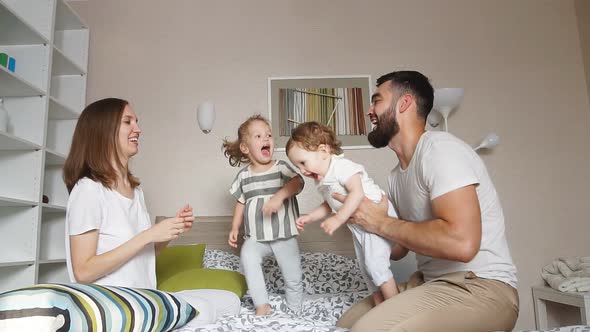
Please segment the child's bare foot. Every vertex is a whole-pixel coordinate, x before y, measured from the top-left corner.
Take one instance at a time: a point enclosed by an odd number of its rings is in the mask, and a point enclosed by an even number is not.
[[[270,315],[271,313],[271,308],[269,304],[265,304],[257,307],[256,308],[255,315],[258,316],[263,316]]]

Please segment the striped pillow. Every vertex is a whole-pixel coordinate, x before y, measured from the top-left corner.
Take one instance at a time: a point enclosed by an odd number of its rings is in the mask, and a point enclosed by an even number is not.
[[[0,294],[0,330],[4,331],[19,330],[39,330],[39,319],[55,317],[51,324],[56,327],[51,331],[168,331],[182,326],[198,315],[198,311],[183,300],[168,293],[155,290],[121,287],[105,286],[93,284],[41,284]]]

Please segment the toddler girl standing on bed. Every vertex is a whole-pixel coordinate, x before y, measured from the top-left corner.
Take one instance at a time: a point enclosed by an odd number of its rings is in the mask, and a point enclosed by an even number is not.
[[[363,166],[343,158],[341,146],[334,133],[329,127],[316,122],[307,122],[298,126],[292,133],[286,147],[287,156],[293,164],[300,169],[303,175],[314,178],[317,189],[324,199],[323,203],[309,214],[300,217],[296,222],[298,228],[303,229],[304,225],[328,217],[321,225],[325,232],[332,235],[335,230],[344,224],[358,207],[365,196],[375,202],[381,201],[383,192],[368,176]],[[376,305],[399,293],[390,268],[391,243],[376,234],[367,232],[358,225],[348,224],[353,236],[355,250],[363,276],[369,289],[373,294],[373,299]],[[341,203],[331,196],[336,192],[347,196],[345,202]],[[389,203],[389,216],[397,216],[391,203]]]
[[[299,234],[295,222],[299,215],[298,206],[295,196],[303,188],[303,179],[293,168],[283,161],[273,159],[274,143],[269,122],[260,115],[254,115],[241,124],[238,130],[238,139],[234,141],[223,140],[224,155],[229,158],[230,165],[238,167],[243,163],[248,164],[238,172],[231,186],[230,191],[237,201],[235,206],[233,220],[228,242],[232,247],[237,248],[237,240],[240,226],[244,222],[245,232],[245,240],[242,246],[240,258],[250,293],[256,308],[256,315],[268,315],[271,311],[261,265],[264,257],[273,254],[276,259],[285,280],[287,306],[296,311],[300,311],[303,297],[302,273],[298,243],[295,236]]]

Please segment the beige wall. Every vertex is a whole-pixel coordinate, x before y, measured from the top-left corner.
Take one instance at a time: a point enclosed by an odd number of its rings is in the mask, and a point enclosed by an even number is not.
[[[373,0],[367,1],[260,0],[240,1],[193,1],[98,0],[73,4],[91,28],[88,101],[109,96],[121,96],[130,100],[138,113],[142,127],[141,152],[135,159],[132,169],[141,177],[152,216],[172,213],[185,202],[193,204],[197,215],[230,215],[234,205],[226,189],[238,170],[230,167],[220,151],[221,137],[234,137],[239,123],[253,112],[267,113],[267,77],[272,76],[371,74],[374,80],[381,74],[400,68],[412,68],[425,72],[437,87],[465,87],[465,101],[449,120],[451,131],[473,145],[489,132],[496,131],[503,141],[496,150],[483,156],[497,187],[505,210],[507,235],[519,273],[521,312],[517,328],[526,330],[534,326],[530,286],[541,283],[539,269],[555,257],[590,253],[588,210],[590,117],[584,70],[573,0],[474,1],[470,0],[416,1]],[[366,165],[369,172],[383,185],[389,170],[398,162],[390,150],[348,151],[349,157]],[[204,100],[213,100],[219,113],[212,135],[203,135],[196,124],[195,107]],[[301,203],[306,211],[319,200],[309,184]]]
[[[590,1],[586,0],[575,0],[575,6],[577,19],[582,52],[583,61],[585,66],[585,70],[587,90],[590,97]]]

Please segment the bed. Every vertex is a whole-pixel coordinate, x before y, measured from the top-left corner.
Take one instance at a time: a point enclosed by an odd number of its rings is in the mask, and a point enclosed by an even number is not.
[[[304,275],[303,281],[305,292],[305,296],[302,313],[295,313],[288,309],[282,296],[282,290],[284,283],[279,271],[276,261],[273,257],[267,257],[263,264],[273,314],[265,317],[255,317],[254,312],[254,306],[248,294],[244,296],[240,315],[225,317],[212,324],[191,331],[336,331],[346,331],[333,326],[341,314],[353,304],[368,295],[367,289],[359,273],[357,264],[353,259],[330,253],[319,253],[303,252],[301,256]],[[239,261],[238,256],[221,250],[207,249],[203,262],[203,268],[212,268],[234,270],[239,270]]]
[[[553,328],[548,330],[538,331],[540,330],[528,331],[522,331],[525,332],[590,332],[590,326],[587,326],[578,325],[574,326],[569,326]]]
[[[313,331],[317,332],[332,331],[349,331],[335,326],[336,322],[341,315],[356,302],[369,295],[356,261],[350,232],[347,227],[341,227],[332,237],[328,236],[316,225],[311,225],[299,237],[304,278],[305,296],[302,313],[291,312],[287,307],[282,297],[283,282],[276,261],[271,257],[266,257],[263,267],[273,313],[268,317],[255,317],[252,301],[248,295],[243,298],[240,315],[222,317],[216,323],[197,328],[174,330],[179,332],[214,331]],[[198,217],[191,232],[173,242],[172,245],[206,243],[207,247],[202,267],[239,271],[239,250],[229,247],[226,240],[231,226],[231,217]],[[569,326],[545,330],[545,332],[590,332],[590,326]]]
[[[285,304],[282,295],[283,280],[274,257],[266,257],[263,266],[273,312],[271,316],[261,317],[255,316],[251,298],[247,295],[243,298],[240,316],[225,317],[212,324],[196,329],[178,329],[177,331],[326,331],[347,331],[334,326],[337,320],[350,306],[368,295],[367,289],[354,256],[354,249],[350,232],[347,227],[342,227],[331,237],[327,235],[316,225],[311,225],[298,238],[300,245],[305,293],[303,311],[299,313],[291,312]],[[231,217],[198,217],[191,232],[176,240],[171,245],[206,243],[207,247],[203,261],[203,267],[239,271],[239,251],[227,245],[227,238],[231,224]]]

